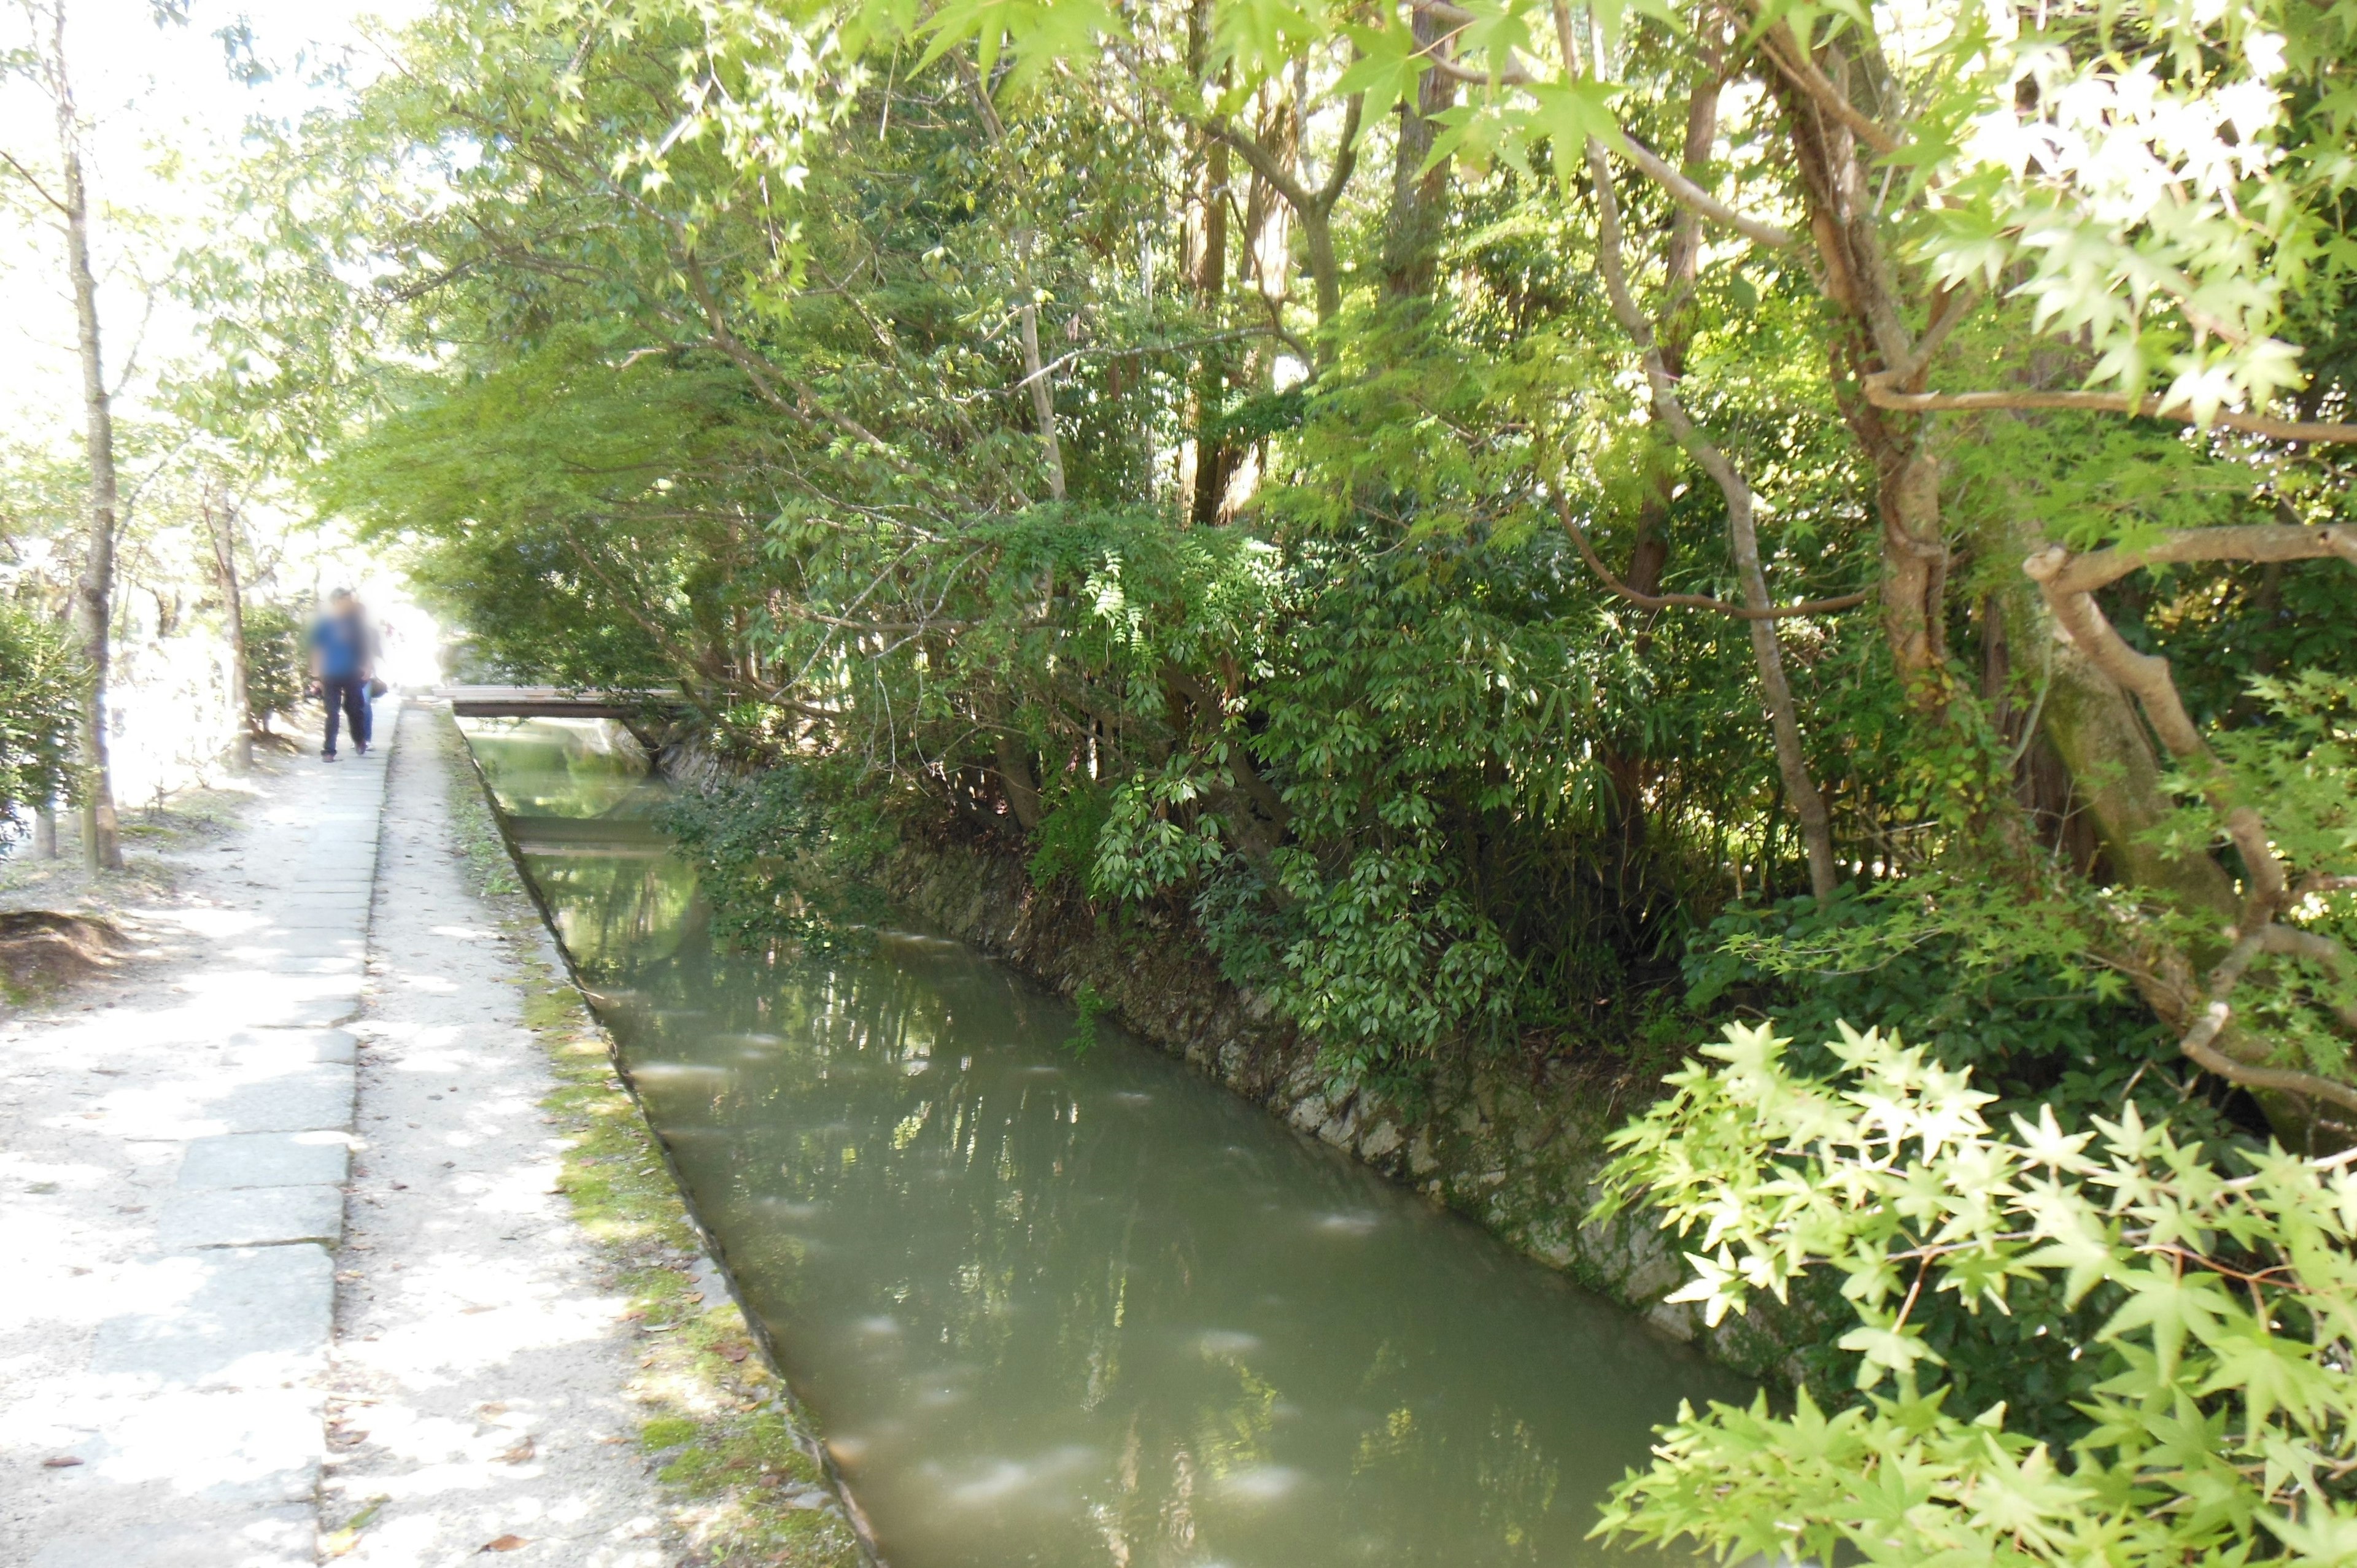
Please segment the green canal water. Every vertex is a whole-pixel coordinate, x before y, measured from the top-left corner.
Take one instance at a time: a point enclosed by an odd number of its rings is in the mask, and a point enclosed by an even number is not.
[[[1109,1026],[1078,1052],[1070,1006],[949,941],[890,931],[865,957],[805,961],[715,948],[692,875],[646,820],[662,797],[630,746],[597,725],[474,723],[467,730],[538,887],[691,1191],[896,1568],[1456,1568],[1631,1562],[1586,1541],[1597,1502],[1684,1399],[1739,1397],[1744,1386],[1685,1348]]]

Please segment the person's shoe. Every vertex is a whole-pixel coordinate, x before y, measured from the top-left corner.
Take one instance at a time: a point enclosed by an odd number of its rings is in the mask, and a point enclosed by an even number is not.
[[[371,748],[370,743],[362,741],[356,743],[355,750],[357,755],[364,756],[368,754]]]
[[[323,761],[333,763],[338,760],[338,753],[331,749],[323,749],[320,754]]]

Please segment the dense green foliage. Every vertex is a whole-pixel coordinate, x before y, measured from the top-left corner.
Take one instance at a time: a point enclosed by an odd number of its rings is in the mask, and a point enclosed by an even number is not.
[[[243,618],[246,650],[246,681],[249,707],[256,725],[266,729],[273,716],[291,713],[303,698],[307,682],[307,658],[304,642],[305,622],[292,609],[273,602],[247,606]]]
[[[872,875],[884,843],[875,832],[846,832],[847,811],[829,809],[809,769],[780,768],[744,780],[680,793],[665,803],[658,820],[696,869],[699,884],[715,908],[715,930],[725,938],[751,944],[786,940],[818,951],[862,945],[886,908]]]
[[[72,795],[72,739],[79,704],[78,661],[59,628],[0,599],[0,834],[12,834],[18,829],[18,813],[65,802]]]
[[[1745,1008],[1832,1040],[1843,1017],[1904,1030],[1941,1086],[1967,1070],[2049,1139],[2169,1120],[2201,1156],[2127,1132],[2120,1159],[2222,1171],[2266,1133],[2309,1153],[2357,1128],[2357,774],[2348,671],[2357,668],[2357,538],[2345,458],[2357,338],[2356,5],[1881,6],[1340,4],[725,5],[442,3],[354,114],[269,147],[253,177],[274,192],[367,192],[365,223],[261,243],[250,319],[224,311],[224,337],[263,343],[286,310],[319,311],[332,352],[273,358],[274,395],[350,413],[319,499],[413,551],[415,574],[498,668],[584,686],[677,685],[720,756],[770,770],[683,805],[673,822],[739,935],[837,940],[894,832],[968,835],[1118,921],[1152,908],[1318,1042],[1333,1076],[1411,1101],[1436,1063],[1680,1050]],[[1951,1291],[1808,1365],[1827,1401],[1908,1348],[1908,1402],[1846,1410],[1846,1433],[1906,1433],[1956,1475],[2018,1455],[1996,1426],[1950,1429],[1925,1379],[2138,1487],[2168,1402],[2094,1355],[2133,1282],[2019,1264],[2008,1318]],[[1816,1311],[1879,1306],[1889,1227],[1836,1247],[1805,1213],[1760,1213]],[[1731,1414],[1679,1438],[1685,1510],[1630,1516],[1734,1541],[1708,1497]],[[2282,1557],[2306,1537],[2186,1509],[2153,1561],[2232,1539]],[[2109,1495],[2061,1487],[2022,1537],[2083,1541]],[[2176,1195],[2239,1237],[2293,1199],[2204,1196]],[[1817,1552],[1840,1499],[1794,1489],[1777,1505]],[[1972,1132],[1994,1206],[2026,1155]],[[2336,1453],[2339,1393],[2299,1408],[2301,1440]],[[1901,1187],[1957,1148],[1887,1155]],[[1848,1044],[1803,1055],[1805,1075],[1861,1059]],[[337,310],[318,277],[377,278]]]
[[[1994,1098],[1898,1039],[1844,1028],[1822,1047],[1836,1067],[1824,1077],[1796,1072],[1772,1026],[1736,1027],[1671,1082],[1674,1093],[1617,1138],[1624,1152],[1607,1176],[1608,1207],[1643,1195],[1686,1234],[1697,1279],[1684,1294],[1717,1318],[1818,1269],[1839,1277],[1866,1402],[1830,1414],[1803,1391],[1790,1415],[1717,1405],[1669,1429],[1652,1466],[1620,1487],[1604,1530],[1781,1560],[2129,1565],[2273,1560],[2322,1568],[2357,1553],[2357,1181],[2347,1156],[2308,1160],[2271,1148],[2213,1153],[2141,1120],[2135,1107],[2068,1134],[2050,1112],[1999,1132],[1982,1114]],[[2050,1440],[1996,1388],[1941,1382],[1947,1359],[1923,1326],[1923,1308],[1942,1302],[2063,1341],[2084,1367],[2075,1402],[2084,1417],[2068,1443]]]

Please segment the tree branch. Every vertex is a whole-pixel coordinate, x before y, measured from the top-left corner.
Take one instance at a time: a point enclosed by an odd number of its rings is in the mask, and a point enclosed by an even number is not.
[[[37,177],[12,155],[0,150],[0,161],[5,161],[46,202],[57,210],[61,216],[72,217],[71,209],[49,191]]]
[[[1862,141],[1879,154],[1888,155],[1899,148],[1901,141],[1854,105],[1839,89],[1821,72],[1788,26],[1779,23],[1760,35],[1763,50],[1778,70],[1830,113]]]
[[[1587,565],[1615,595],[1649,612],[1675,607],[1705,609],[1746,621],[1833,613],[1857,607],[1871,596],[1863,591],[1829,598],[1758,609],[1710,596],[1686,594],[1649,595],[1631,588],[1615,575],[1598,555],[1572,512],[1567,500],[1558,494],[1554,499],[1559,518]]]
[[[2050,546],[2029,556],[2022,569],[2039,586],[2061,629],[2106,674],[2132,694],[2161,744],[2191,772],[2242,857],[2252,887],[2243,925],[2255,929],[2265,924],[2285,907],[2289,893],[2286,875],[2257,811],[2235,799],[2227,772],[2212,752],[2184,706],[2166,658],[2136,651],[2113,628],[2088,590],[2071,585],[2071,555],[2060,546]]]
[[[863,442],[904,477],[920,477],[918,471],[899,456],[884,440],[856,420],[827,406],[806,382],[786,376],[741,342],[726,324],[725,316],[693,249],[686,249],[679,258],[692,294],[705,316],[713,344],[743,370],[766,402],[808,424],[815,416]],[[799,401],[788,402],[770,380],[773,375],[791,381]]]
[[[1766,247],[1782,249],[1795,244],[1798,237],[1789,231],[1741,213],[1700,188],[1695,182],[1624,131],[1622,153],[1638,169],[1664,188],[1678,202]]]
[[[1708,475],[1725,498],[1732,554],[1747,607],[1756,613],[1772,609],[1758,548],[1751,487],[1735,462],[1691,420],[1663,357],[1656,329],[1634,300],[1625,265],[1619,206],[1607,149],[1599,137],[1587,139],[1586,156],[1597,208],[1597,260],[1612,313],[1639,351],[1655,413],[1690,458]],[[1832,897],[1839,877],[1825,801],[1808,767],[1776,627],[1766,612],[1746,617],[1778,766],[1789,802],[1799,820],[1813,894],[1821,905]],[[1566,60],[1577,56],[1568,0],[1555,0],[1551,7]],[[1601,58],[1597,18],[1591,10],[1587,24]]]
[[[2357,424],[2281,420],[2222,409],[2204,421],[2185,407],[2161,400],[2093,392],[1904,392],[1891,388],[1897,373],[1887,371],[1864,378],[1866,399],[1877,407],[1909,412],[1993,412],[2061,410],[2120,413],[2202,427],[2216,426],[2286,441],[2338,444],[2357,443]]]
[[[1687,176],[1623,129],[1620,151],[1635,167],[1664,189],[1678,203],[1765,246],[1781,250],[1797,243],[1797,236],[1786,229],[1744,214],[1706,191]],[[1431,57],[1432,66],[1452,80],[1484,86],[1492,82],[1528,87],[1543,84],[1546,78],[1525,63],[1512,60],[1495,75],[1437,55]],[[1440,9],[1421,5],[1417,6],[1441,16]]]
[[[1205,121],[1204,129],[1240,155],[1257,175],[1299,212],[1319,211],[1318,196],[1308,191],[1257,139],[1238,131],[1223,118]]]
[[[2159,564],[2230,560],[2266,563],[2319,558],[2335,554],[2357,566],[2357,529],[2332,525],[2257,524],[2176,531],[2147,545],[2133,549],[2113,547],[2076,556],[2064,555],[2047,579],[2058,592],[2089,594],[2137,570]],[[2034,578],[2039,571],[2025,567]]]
[[[2216,1047],[2214,1041],[2233,1015],[2229,1004],[2221,1000],[2210,1003],[2193,1026],[2179,1041],[2180,1052],[2202,1069],[2228,1081],[2247,1087],[2325,1101],[2357,1112],[2357,1089],[2309,1073],[2240,1062]]]

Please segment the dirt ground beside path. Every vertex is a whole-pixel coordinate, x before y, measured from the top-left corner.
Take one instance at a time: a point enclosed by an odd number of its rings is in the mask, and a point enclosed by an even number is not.
[[[640,1360],[634,1326],[593,1241],[576,1225],[556,1187],[564,1142],[541,1106],[556,1080],[523,1015],[524,1000],[495,916],[471,892],[452,822],[441,713],[412,706],[393,755],[371,935],[371,1004],[352,1030],[361,1037],[358,1134],[339,1271],[328,1477],[322,1498],[323,1553],[349,1564],[444,1568],[490,1550],[502,1563],[611,1568],[669,1568],[686,1552],[636,1442],[642,1413],[624,1392]]]

